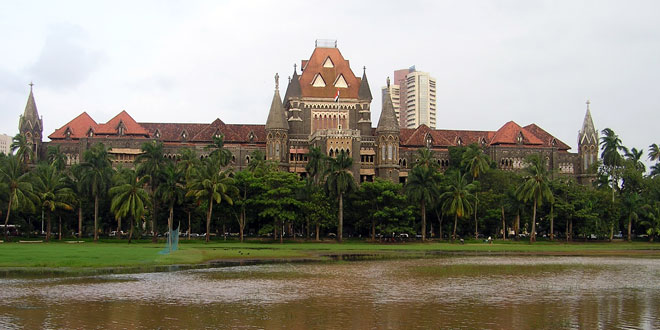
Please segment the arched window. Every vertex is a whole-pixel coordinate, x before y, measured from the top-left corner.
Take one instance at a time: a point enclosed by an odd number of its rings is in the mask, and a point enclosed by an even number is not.
[[[279,141],[275,143],[275,151],[274,156],[277,156],[278,159],[280,159],[280,143]]]
[[[385,160],[386,158],[386,146],[384,143],[382,146],[381,156],[382,160]]]
[[[392,144],[388,144],[388,160],[394,159],[392,158],[393,156],[393,148]]]

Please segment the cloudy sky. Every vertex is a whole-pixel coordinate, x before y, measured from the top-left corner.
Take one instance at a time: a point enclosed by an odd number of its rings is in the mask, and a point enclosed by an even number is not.
[[[660,1],[513,1],[509,0],[491,1],[239,1],[0,1],[0,133],[14,135],[29,92],[28,82],[33,81],[36,101],[48,135],[85,110],[98,122],[105,122],[124,109],[140,122],[210,122],[217,117],[228,123],[265,123],[274,87],[273,75],[277,72],[285,79],[293,73],[293,64],[312,55],[315,39],[334,39],[358,76],[365,65],[373,94],[379,96],[381,87],[394,70],[416,65],[418,70],[430,72],[437,80],[438,128],[496,130],[510,119],[521,125],[536,123],[576,149],[576,136],[585,114],[585,100],[590,99],[595,124],[598,129],[613,128],[627,146],[647,149],[650,143],[660,143],[657,128],[660,116]],[[380,97],[374,98],[372,119],[375,126],[380,112]]]

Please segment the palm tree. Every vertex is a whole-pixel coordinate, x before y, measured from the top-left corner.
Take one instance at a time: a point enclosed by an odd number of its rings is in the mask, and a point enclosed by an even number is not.
[[[468,149],[463,155],[461,163],[461,167],[468,173],[472,176],[473,182],[476,181],[480,174],[488,171],[489,167],[489,159],[487,155],[483,153],[481,149],[475,144],[471,144]],[[477,216],[478,198],[475,198],[474,214],[475,228],[475,240],[478,236],[478,223]],[[477,197],[477,192],[475,192],[475,197]]]
[[[415,166],[424,166],[431,169],[436,169],[438,166],[437,161],[433,158],[433,154],[431,150],[427,147],[423,147],[425,148],[418,149],[417,157],[419,158],[415,161]]]
[[[645,172],[646,170],[644,163],[641,161],[643,154],[643,150],[638,150],[634,147],[629,150],[625,150],[625,156],[627,160],[632,162],[634,164],[635,168],[641,172]]]
[[[326,157],[319,147],[311,147],[307,155],[308,159],[308,163],[305,167],[305,169],[315,184],[319,184],[321,177],[325,170],[325,167],[327,163]]]
[[[5,225],[4,240],[7,241],[8,237],[8,225],[11,211],[19,209],[19,207],[34,212],[35,206],[34,202],[35,198],[32,185],[29,179],[29,172],[24,172],[22,164],[19,157],[10,155],[5,158],[3,163],[0,167],[0,186],[3,190],[8,192],[7,201],[8,199],[7,213],[5,217]]]
[[[192,173],[200,164],[200,160],[194,150],[188,148],[180,149],[180,156],[177,160],[177,166],[184,174],[186,178],[191,177]]]
[[[145,213],[145,209],[150,202],[149,195],[143,187],[148,183],[149,176],[138,177],[134,170],[123,171],[124,175],[123,183],[110,188],[109,193],[112,199],[111,204],[111,210],[117,219],[126,218],[130,218],[130,225],[128,243],[131,243],[135,221],[141,219]]]
[[[83,169],[83,176],[82,180],[85,184],[89,193],[94,197],[94,241],[98,241],[98,213],[100,197],[106,193],[112,176],[112,166],[110,156],[102,143],[94,145],[91,149],[85,151],[83,155],[83,162],[81,166]]]
[[[168,227],[169,232],[171,233],[173,227],[174,207],[176,204],[180,204],[185,199],[185,192],[184,185],[185,179],[184,172],[178,169],[175,165],[170,163],[164,169],[162,173],[162,181],[156,192],[162,202],[167,203],[169,208]]]
[[[84,199],[85,201],[86,185],[84,179],[84,169],[81,165],[77,164],[73,165],[67,173],[67,185],[71,190],[73,199],[72,204],[77,208],[78,214],[78,238],[81,239],[82,237],[82,227],[83,217],[82,206]]]
[[[11,151],[15,153],[19,160],[20,159],[24,166],[33,161],[34,157],[34,150],[33,146],[31,142],[27,141],[26,137],[20,134],[18,134],[13,137],[13,140],[10,146]]]
[[[644,214],[645,220],[640,222],[640,225],[648,227],[646,232],[651,242],[653,241],[655,237],[660,235],[660,202],[657,201],[652,204],[647,204],[642,207]]]
[[[161,174],[166,162],[164,155],[163,143],[154,141],[152,142],[145,142],[141,148],[143,153],[136,157],[137,173],[140,176],[149,176],[149,185],[152,198],[151,209],[151,222],[152,240],[155,244],[157,240],[157,231],[156,222],[158,205],[156,195],[156,191],[161,180]]]
[[[209,242],[210,236],[210,224],[214,202],[220,204],[223,200],[233,206],[232,196],[236,193],[236,189],[233,185],[233,179],[229,176],[230,170],[221,171],[219,165],[209,159],[206,159],[200,169],[193,177],[188,180],[187,189],[188,187],[187,197],[193,197],[198,202],[208,202],[208,207],[206,226],[206,242]]]
[[[516,191],[516,197],[520,200],[526,202],[533,199],[533,212],[530,242],[534,242],[536,237],[535,226],[537,206],[541,206],[544,201],[554,202],[554,198],[549,184],[548,173],[539,155],[531,155],[526,158],[527,165],[523,171],[527,174],[523,176],[524,180],[523,182]]]
[[[343,229],[343,195],[355,188],[355,184],[353,176],[350,170],[353,163],[351,157],[343,150],[334,158],[330,158],[328,166],[325,171],[326,183],[326,188],[328,192],[337,197],[339,210],[338,211],[338,223],[337,238],[339,242],[342,242],[343,237],[342,233]]]
[[[66,163],[66,158],[64,154],[60,151],[60,146],[48,146],[47,151],[47,158],[49,163],[52,164],[60,171],[64,170]]]
[[[42,165],[37,168],[33,186],[42,208],[47,213],[47,226],[46,241],[50,241],[51,227],[51,216],[57,209],[68,210],[73,210],[70,201],[73,201],[73,192],[67,187],[65,176],[53,165]]]
[[[474,188],[474,184],[468,182],[466,175],[462,175],[460,171],[457,171],[455,178],[451,179],[446,191],[440,196],[440,200],[442,200],[442,208],[444,213],[455,216],[452,238],[452,242],[456,239],[457,221],[458,219],[471,214],[473,210],[472,208],[472,204],[475,197],[471,192]]]
[[[649,152],[648,159],[652,161],[656,161],[660,160],[660,147],[658,146],[659,145],[655,143],[649,146]]]
[[[232,157],[232,153],[228,149],[224,148],[224,135],[220,134],[221,135],[214,136],[212,144],[208,145],[206,149],[215,149],[210,153],[210,157],[217,159],[222,167],[224,167],[228,165]]]
[[[637,221],[639,218],[638,210],[642,201],[641,197],[637,192],[622,194],[624,198],[623,199],[624,205],[626,205],[625,209],[627,209],[628,213],[628,233],[627,238],[628,242],[632,242],[632,225],[633,221]]]
[[[422,241],[425,241],[426,237],[426,205],[432,204],[436,197],[439,195],[438,186],[439,179],[438,174],[433,168],[422,165],[419,165],[414,167],[410,173],[405,187],[405,191],[409,198],[416,203],[420,203],[421,213],[421,221]]]
[[[248,166],[248,170],[254,173],[258,176],[262,176],[265,172],[276,169],[274,161],[267,161],[264,152],[260,150],[254,150],[250,155],[250,160]]]

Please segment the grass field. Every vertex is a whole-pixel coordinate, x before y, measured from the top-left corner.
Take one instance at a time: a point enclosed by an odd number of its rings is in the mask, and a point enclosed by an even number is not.
[[[200,264],[213,261],[268,259],[316,259],[323,260],[324,256],[342,254],[361,254],[395,258],[416,257],[455,252],[482,254],[499,253],[566,255],[581,255],[630,256],[660,258],[660,244],[636,242],[631,243],[623,242],[608,243],[600,242],[579,243],[541,242],[530,244],[526,242],[506,241],[497,241],[492,244],[474,241],[463,244],[453,244],[446,242],[377,244],[360,241],[350,241],[340,244],[332,242],[290,242],[282,244],[271,242],[256,241],[243,243],[235,242],[214,241],[207,244],[201,241],[180,241],[179,250],[172,253],[163,255],[158,253],[165,247],[164,243],[155,244],[146,242],[128,244],[124,241],[109,240],[96,243],[90,242],[71,244],[64,242],[38,243],[0,243],[0,270],[27,268],[68,269],[134,267],[146,268],[155,266]]]

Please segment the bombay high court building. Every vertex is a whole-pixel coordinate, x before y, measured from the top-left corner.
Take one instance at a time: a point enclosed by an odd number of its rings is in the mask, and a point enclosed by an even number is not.
[[[494,131],[433,129],[425,125],[412,129],[400,127],[389,95],[384,93],[380,116],[374,128],[371,113],[372,94],[364,68],[361,77],[357,77],[335,42],[317,42],[310,57],[300,62],[300,70],[295,66],[282,99],[277,76],[274,93],[265,125],[228,124],[217,118],[209,123],[171,123],[137,122],[124,110],[105,123],[98,123],[85,111],[48,135],[49,142],[42,141],[43,120],[39,115],[31,87],[25,111],[19,121],[19,132],[32,142],[39,158],[45,159],[47,146],[59,146],[69,165],[81,162],[84,151],[98,143],[103,143],[109,149],[114,165],[131,166],[145,141],[163,142],[166,157],[175,161],[184,147],[195,150],[200,158],[208,157],[210,151],[207,147],[215,137],[224,136],[225,146],[233,154],[230,166],[237,170],[246,169],[255,150],[261,150],[266,158],[276,163],[281,170],[306,175],[307,155],[311,147],[318,147],[330,158],[343,151],[353,158],[352,173],[357,182],[370,181],[379,178],[404,183],[416,160],[418,148],[430,148],[441,170],[449,168],[449,148],[477,144],[503,170],[515,171],[524,168],[524,158],[531,154],[540,154],[549,169],[561,176],[572,177],[583,184],[593,180],[592,165],[597,161],[598,134],[593,124],[588,103],[583,123],[577,137],[577,153],[569,152],[570,147],[536,124],[521,126],[510,120]]]

